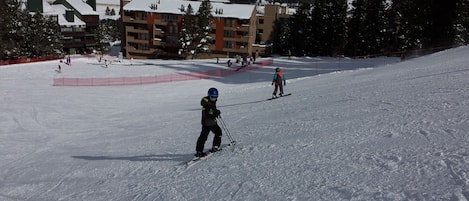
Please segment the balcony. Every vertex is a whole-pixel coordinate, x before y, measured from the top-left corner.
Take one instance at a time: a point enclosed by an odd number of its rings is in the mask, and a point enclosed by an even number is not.
[[[135,53],[146,54],[150,54],[156,50],[154,49],[144,50],[140,50],[133,47],[128,47],[126,50],[130,53]]]
[[[155,19],[154,24],[157,25],[167,26],[168,22],[161,20],[156,20]]]
[[[154,38],[153,43],[154,46],[160,46],[164,44],[164,41],[163,43],[161,38]]]
[[[235,30],[238,31],[249,32],[249,25],[237,25]]]
[[[148,39],[144,40],[145,39],[140,39],[133,37],[127,36],[126,40],[127,42],[131,42],[140,43],[147,44],[149,43]]]
[[[156,35],[160,36],[164,34],[165,33],[162,29],[156,28],[155,27],[154,32],[155,37]]]
[[[147,24],[147,20],[140,19],[136,19],[129,16],[124,16],[123,20],[125,24],[126,23],[136,23],[143,24]]]
[[[145,29],[137,29],[133,27],[135,26],[126,26],[126,32],[137,33],[149,33],[149,30]]]

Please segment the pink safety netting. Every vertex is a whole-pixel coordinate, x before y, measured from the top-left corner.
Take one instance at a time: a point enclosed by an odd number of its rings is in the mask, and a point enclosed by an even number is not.
[[[106,78],[54,78],[53,82],[53,86],[108,86],[131,85],[135,85],[152,84],[169,82],[186,81],[190,80],[207,79],[219,77],[225,77],[239,72],[246,71],[258,68],[264,66],[272,65],[273,61],[271,60],[264,60],[264,61],[257,63],[253,65],[242,66],[235,69],[220,69],[201,72],[193,73],[180,73],[157,76],[124,77]]]

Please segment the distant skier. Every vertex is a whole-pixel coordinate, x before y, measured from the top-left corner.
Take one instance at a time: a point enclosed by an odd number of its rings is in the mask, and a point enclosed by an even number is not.
[[[73,65],[71,63],[71,59],[70,55],[68,56],[67,56],[66,60],[66,64],[70,66]]]
[[[272,85],[276,84],[275,85],[275,88],[272,95],[272,98],[277,98],[277,92],[279,89],[279,96],[283,96],[283,85],[286,85],[286,82],[282,72],[281,72],[280,68],[276,68],[275,71],[275,73],[273,77]]]
[[[209,152],[214,152],[222,150],[220,147],[222,135],[222,131],[218,124],[216,118],[220,115],[221,111],[216,108],[216,103],[218,96],[218,90],[215,88],[210,88],[208,91],[208,95],[202,98],[201,102],[202,110],[202,121],[201,119],[202,126],[202,130],[198,138],[196,148],[196,152],[195,157],[202,157],[207,155],[207,153],[203,152],[205,143],[207,139],[211,130],[214,134],[212,148]]]

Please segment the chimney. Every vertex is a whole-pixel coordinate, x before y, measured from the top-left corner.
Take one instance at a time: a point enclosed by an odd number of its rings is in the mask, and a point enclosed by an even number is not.
[[[66,10],[65,17],[68,22],[74,22],[74,10]]]
[[[86,3],[92,7],[95,12],[96,10],[96,0],[87,0]]]
[[[38,12],[43,13],[43,3],[42,1],[44,0],[27,0],[27,5],[26,5],[28,10],[31,12]]]

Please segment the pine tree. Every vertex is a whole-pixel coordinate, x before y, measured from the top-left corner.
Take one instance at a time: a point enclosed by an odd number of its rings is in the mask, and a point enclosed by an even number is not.
[[[192,6],[190,4],[185,8],[180,8],[183,13],[182,22],[182,26],[180,34],[180,38],[179,41],[181,45],[181,47],[179,51],[179,54],[186,58],[189,56],[193,56],[195,52],[195,46],[194,42],[196,30],[196,20]]]
[[[22,38],[20,35],[21,34],[18,30],[22,27],[21,19],[23,19],[26,14],[21,8],[20,0],[5,0],[0,2],[0,13],[2,13],[0,16],[0,59],[4,60],[10,58],[15,58],[21,55],[21,51],[17,41],[21,42]]]
[[[61,54],[63,45],[60,42],[61,35],[59,26],[57,22],[37,12],[32,14],[21,8],[19,1],[13,0],[8,0],[0,2],[0,11],[2,14],[0,17],[0,59],[15,58],[22,56],[35,57],[48,55]]]
[[[203,0],[200,6],[196,16],[197,20],[196,35],[194,39],[197,44],[196,43],[195,55],[193,56],[197,57],[198,54],[203,53],[208,53],[210,49],[210,47],[209,47],[212,43],[212,37],[210,36],[211,32],[211,20],[213,17],[211,13],[212,7],[212,6],[209,0]]]
[[[362,32],[364,26],[363,19],[365,18],[364,3],[365,0],[354,0],[352,3],[352,8],[349,12],[350,18],[348,18],[347,25],[348,29],[347,32],[347,38],[346,53],[352,56],[363,55],[365,51],[362,45],[362,41],[364,40]]]
[[[430,6],[430,2],[427,0],[396,0],[393,2],[393,6],[396,6],[398,10],[401,15],[400,22],[400,30],[399,34],[400,44],[400,48],[403,50],[409,50],[423,48],[428,48],[423,44],[426,44],[428,39],[425,32],[429,30],[429,27],[431,23],[429,19],[431,19],[430,14],[431,7]]]
[[[429,38],[427,46],[438,47],[447,47],[452,45],[455,43],[457,29],[456,31],[456,27],[458,15],[458,0],[448,0],[444,1],[438,0],[433,0],[431,6],[430,14],[431,23],[429,29],[426,33],[427,33]]]
[[[63,52],[63,45],[61,40],[63,36],[62,35],[59,24],[51,18],[46,18],[46,27],[45,34],[48,42],[48,46],[47,50],[46,55],[51,55],[62,54]]]
[[[397,8],[399,8],[392,3],[390,3],[386,9],[385,17],[385,25],[384,30],[385,28],[384,39],[385,51],[388,52],[396,52],[400,51],[398,32],[400,29],[400,24],[401,14]]]
[[[466,0],[459,0],[458,2],[457,9],[458,7],[457,15],[458,17],[456,23],[456,43],[459,44],[469,44],[469,2]]]
[[[326,23],[325,23],[328,28],[324,37],[326,41],[330,41],[330,45],[325,47],[325,52],[327,55],[334,56],[339,54],[343,54],[343,50],[345,46],[346,42],[346,28],[347,6],[347,0],[327,0],[327,8]]]
[[[298,9],[291,19],[291,34],[289,39],[291,46],[291,50],[292,54],[297,55],[303,55],[310,54],[312,47],[311,43],[313,39],[313,34],[312,32],[314,25],[311,20],[311,3],[307,1],[300,2],[300,4]]]
[[[320,0],[314,2],[312,14],[312,23],[314,28],[312,33],[313,37],[312,42],[313,40],[313,54],[324,55],[328,55],[333,56],[342,53],[345,46],[346,40],[346,24],[347,4],[346,0]]]
[[[385,47],[384,43],[385,39],[385,34],[384,29],[386,25],[385,0],[365,0],[364,9],[365,9],[365,13],[363,21],[364,26],[361,31],[363,34],[362,42],[362,46],[364,51],[363,54],[378,54],[383,52]]]
[[[97,32],[97,44],[96,46],[97,50],[101,52],[101,54],[104,54],[105,51],[107,51],[111,40],[111,36],[109,34],[109,28],[106,24],[105,22],[101,21],[98,27]]]
[[[288,51],[291,50],[290,38],[292,37],[292,33],[291,28],[290,19],[280,19],[275,21],[274,28],[274,33],[272,37],[274,52],[281,55],[284,55],[288,54]]]

